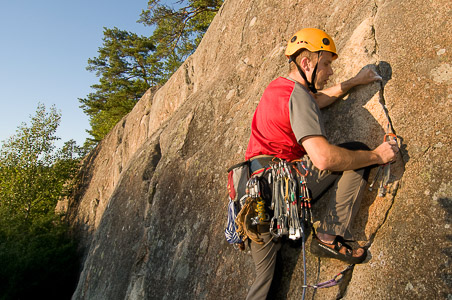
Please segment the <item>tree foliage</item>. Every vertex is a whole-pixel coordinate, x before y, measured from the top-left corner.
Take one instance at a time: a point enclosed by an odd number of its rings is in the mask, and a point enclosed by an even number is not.
[[[0,299],[27,299],[42,296],[47,299],[69,299],[77,273],[76,243],[67,235],[67,227],[55,211],[56,202],[69,194],[78,167],[81,150],[70,140],[60,149],[56,149],[55,142],[59,139],[55,134],[61,118],[60,113],[53,106],[48,113],[44,105],[38,105],[36,115],[32,117],[30,126],[24,123],[18,127],[17,133],[3,143],[0,152]]]
[[[35,218],[31,224],[21,219],[11,220],[0,219],[0,299],[4,300],[29,299],[70,299],[74,291],[78,275],[79,257],[77,253],[77,243],[67,234],[68,230],[67,225],[61,222],[57,217],[48,215]]]
[[[60,113],[53,106],[48,113],[45,106],[41,104],[37,108],[36,115],[32,117],[30,126],[24,123],[19,127],[16,134],[4,142],[0,151],[0,209],[10,217],[19,216],[25,219],[32,218],[36,215],[43,215],[53,211],[58,200],[68,193],[68,183],[73,177],[78,166],[78,159],[74,159],[81,153],[74,141],[68,141],[62,149],[56,149],[55,142],[59,139],[55,134],[61,118]]]
[[[147,37],[141,36],[116,28],[110,29],[104,28],[103,46],[99,48],[97,57],[89,59],[87,70],[95,72],[99,79],[99,83],[92,85],[94,92],[88,94],[86,98],[79,99],[81,106],[90,119],[91,130],[87,130],[92,137],[89,142],[94,145],[103,138],[123,116],[129,112],[147,89],[163,84],[177,69],[187,57],[195,51],[208,27],[222,4],[224,0],[181,0],[173,2],[174,7],[167,5],[168,1],[150,0],[147,9],[142,11],[139,21],[146,26],[151,26],[154,30],[151,36]]]
[[[147,9],[142,11],[139,21],[145,25],[155,27],[152,37],[156,45],[155,56],[157,60],[164,63],[163,69],[166,79],[173,74],[185,59],[195,51],[205,33],[217,12],[221,6],[224,0],[181,0],[173,2],[176,6],[172,7],[159,0],[149,0]]]
[[[104,28],[103,46],[99,48],[97,57],[89,59],[87,70],[94,72],[99,78],[99,83],[90,86],[95,90],[84,98],[79,100],[84,111],[90,118],[91,130],[88,131],[93,138],[94,143],[100,141],[122,117],[130,111],[147,89],[162,82],[161,65],[152,54],[155,47],[151,38],[142,36],[116,28],[110,29]]]

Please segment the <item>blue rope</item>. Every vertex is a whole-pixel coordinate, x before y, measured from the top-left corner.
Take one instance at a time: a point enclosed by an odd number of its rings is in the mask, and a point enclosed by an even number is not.
[[[301,221],[302,231],[302,243],[303,263],[303,283],[302,296],[302,300],[305,300],[306,293],[307,279],[307,272],[306,253],[306,246],[305,248],[306,241],[305,230],[303,220]]]
[[[238,210],[235,203],[229,197],[228,212],[228,216],[227,223],[225,231],[226,240],[231,244],[239,243],[242,242],[242,239],[237,232],[237,225],[235,224],[235,220],[237,216]]]

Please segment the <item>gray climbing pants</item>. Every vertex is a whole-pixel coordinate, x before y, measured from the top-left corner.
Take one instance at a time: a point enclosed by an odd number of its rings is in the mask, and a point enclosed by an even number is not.
[[[329,188],[332,188],[331,196],[328,202],[325,215],[317,231],[323,233],[342,236],[346,239],[352,238],[350,230],[350,226],[359,208],[363,192],[365,188],[367,181],[364,174],[366,169],[362,169],[351,171],[337,172],[321,171],[314,166],[307,155],[303,158],[309,170],[309,174],[307,178],[307,185],[311,192],[311,198],[316,199]],[[261,234],[264,241],[263,246],[251,241],[251,253],[255,264],[256,274],[256,278],[247,295],[247,300],[262,300],[266,299],[273,278],[276,262],[276,257],[277,253],[281,247],[281,242],[277,242],[273,241],[271,234],[267,232]]]
[[[260,237],[263,238],[264,244],[262,245],[252,242],[250,244],[252,256],[255,266],[256,276],[255,280],[248,293],[246,300],[251,300],[266,299],[269,290],[272,282],[276,264],[276,256],[281,247],[281,242],[275,242],[270,232],[262,233]]]

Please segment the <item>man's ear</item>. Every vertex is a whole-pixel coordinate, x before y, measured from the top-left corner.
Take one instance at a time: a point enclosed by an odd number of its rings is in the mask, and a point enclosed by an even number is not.
[[[300,65],[302,69],[306,72],[310,71],[310,59],[307,57],[302,57],[301,62],[300,60]]]

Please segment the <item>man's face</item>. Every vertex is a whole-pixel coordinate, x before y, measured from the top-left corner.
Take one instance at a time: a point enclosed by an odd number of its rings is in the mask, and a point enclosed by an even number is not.
[[[315,81],[315,85],[318,90],[319,90],[323,89],[327,82],[330,76],[333,75],[333,70],[331,65],[333,61],[333,54],[330,52],[323,51],[320,56],[320,59],[317,68],[317,72]],[[313,62],[313,66],[315,66],[315,62]]]

